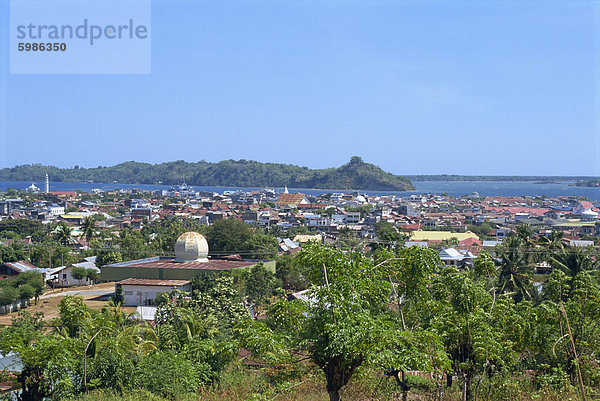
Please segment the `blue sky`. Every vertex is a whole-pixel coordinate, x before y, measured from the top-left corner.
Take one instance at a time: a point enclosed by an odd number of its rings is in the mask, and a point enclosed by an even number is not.
[[[339,166],[355,154],[396,174],[587,175],[600,175],[600,2],[586,1],[251,1],[152,0],[152,69],[149,75],[10,75],[9,70],[8,1],[0,2],[0,168],[27,163],[54,164],[62,167],[110,165],[129,160],[149,162],[242,159],[300,164],[315,168]]]

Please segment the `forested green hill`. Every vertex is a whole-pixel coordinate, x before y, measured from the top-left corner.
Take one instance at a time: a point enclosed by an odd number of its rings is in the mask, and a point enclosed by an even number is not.
[[[282,187],[332,189],[381,190],[404,190],[415,189],[408,178],[391,174],[372,164],[366,163],[359,157],[355,156],[346,164],[338,168],[314,169],[287,164],[264,163],[246,160],[227,160],[214,163],[203,161],[195,163],[179,161],[157,164],[150,164],[131,161],[108,167],[84,168],[76,167],[67,169],[37,164],[17,166],[0,170],[0,181],[43,181],[46,173],[52,182],[80,182],[87,181],[113,183],[111,182],[138,184],[178,184],[184,182],[198,186]]]

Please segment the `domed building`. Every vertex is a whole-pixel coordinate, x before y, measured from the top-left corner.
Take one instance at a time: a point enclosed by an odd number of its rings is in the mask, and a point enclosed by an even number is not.
[[[33,183],[28,187],[26,188],[26,192],[29,193],[38,193],[40,192],[40,188],[39,188]]]
[[[181,235],[176,242],[175,247],[175,262],[208,262],[208,243],[204,236],[196,232],[188,232]]]
[[[115,287],[121,287],[125,299],[124,306],[152,305],[158,294],[168,292],[175,288],[186,291],[191,288],[191,279],[202,272],[209,271],[225,271],[251,268],[261,262],[271,271],[275,272],[275,261],[245,260],[241,258],[235,259],[224,259],[210,258],[208,243],[204,236],[196,232],[186,232],[177,239],[174,249],[175,257],[160,256],[117,263],[101,267],[100,281],[115,281]]]

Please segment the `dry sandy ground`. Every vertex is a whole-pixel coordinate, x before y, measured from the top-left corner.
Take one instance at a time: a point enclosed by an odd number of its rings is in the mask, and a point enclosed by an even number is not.
[[[58,305],[65,295],[75,295],[83,297],[86,305],[93,309],[101,309],[108,301],[103,296],[97,294],[106,294],[114,291],[114,283],[103,283],[91,286],[83,286],[60,289],[46,292],[35,306],[33,299],[31,305],[25,310],[32,314],[39,312],[44,313],[45,320],[49,320],[58,317]],[[17,316],[17,311],[9,314],[0,315],[0,325],[10,325],[12,317]],[[127,314],[135,312],[135,307],[124,307],[123,309]]]

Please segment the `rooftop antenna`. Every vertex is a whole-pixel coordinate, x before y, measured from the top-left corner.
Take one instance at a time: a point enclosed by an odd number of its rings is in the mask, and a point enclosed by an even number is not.
[[[47,173],[46,172],[45,179],[45,193],[49,193],[50,192],[49,189],[49,178]]]

